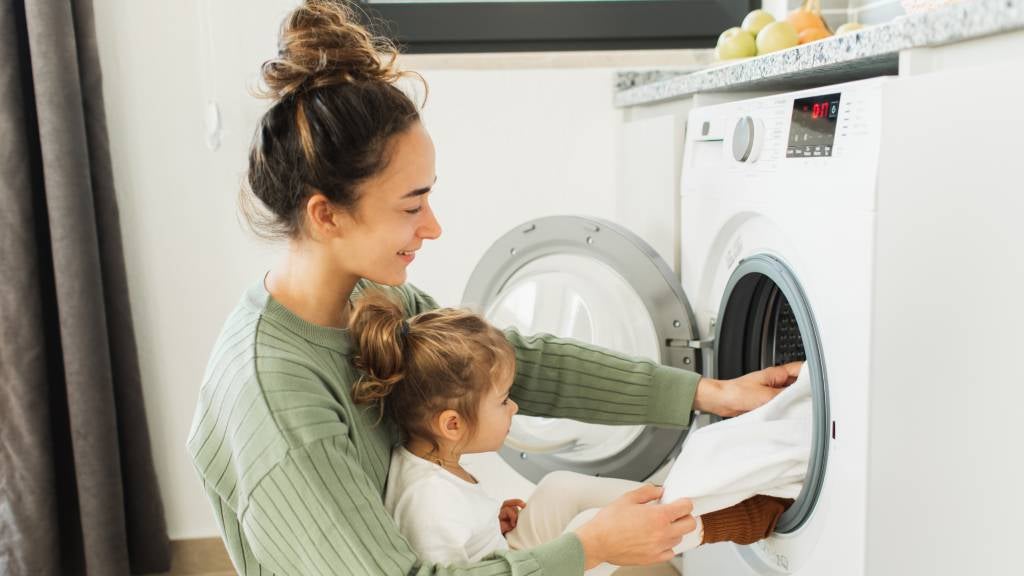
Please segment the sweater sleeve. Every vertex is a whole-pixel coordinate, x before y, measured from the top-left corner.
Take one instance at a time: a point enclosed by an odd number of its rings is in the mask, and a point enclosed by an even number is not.
[[[523,574],[538,576],[583,573],[583,547],[574,534],[566,534],[551,542],[529,550],[505,552],[467,566],[451,567],[426,564],[418,559],[388,514],[377,492],[359,464],[355,448],[344,435],[321,439],[291,450],[260,482],[252,492],[247,507],[241,514],[241,526],[259,564],[280,576],[354,574],[379,575],[500,575]]]
[[[543,334],[525,337],[512,328],[504,332],[515,350],[517,365],[512,397],[520,407],[520,412],[527,415],[569,418],[597,424],[647,424],[687,428],[700,374],[660,364],[646,359],[633,357],[574,340]]]
[[[701,374],[663,365],[647,359],[633,357],[577,341],[545,334],[525,337],[512,328],[504,332],[516,351],[517,371],[512,397],[520,407],[520,412],[526,415],[570,418],[586,422],[604,424],[643,424],[684,428],[688,426],[694,398]],[[435,300],[411,284],[399,287],[410,316],[439,307]]]
[[[774,532],[779,518],[795,500],[785,499],[762,495],[756,495],[733,506],[701,515],[704,530],[702,544],[729,541],[744,545],[751,544],[768,537]]]

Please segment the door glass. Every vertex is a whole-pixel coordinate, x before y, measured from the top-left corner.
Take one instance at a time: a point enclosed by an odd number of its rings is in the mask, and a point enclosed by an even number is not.
[[[586,256],[559,254],[533,260],[515,273],[503,287],[484,315],[498,327],[515,327],[524,335],[543,333],[572,338],[628,354],[659,361],[660,345],[649,312],[628,281],[604,263]],[[643,426],[615,426],[587,424],[565,419],[554,419],[516,415],[506,444],[522,452],[557,454],[568,463],[593,461],[613,456],[628,448],[643,430]]]

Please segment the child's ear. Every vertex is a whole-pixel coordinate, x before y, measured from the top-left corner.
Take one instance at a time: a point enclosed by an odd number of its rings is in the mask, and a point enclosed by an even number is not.
[[[438,417],[437,423],[441,436],[447,440],[452,441],[456,441],[461,440],[465,433],[466,429],[466,424],[457,411],[449,409],[442,412]]]

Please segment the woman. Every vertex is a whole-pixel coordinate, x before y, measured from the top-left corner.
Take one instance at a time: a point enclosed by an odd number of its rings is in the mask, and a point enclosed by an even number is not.
[[[274,103],[261,119],[250,153],[248,183],[261,213],[253,216],[256,229],[288,238],[286,258],[248,291],[225,324],[207,369],[188,445],[237,570],[243,574],[446,574],[454,569],[420,563],[389,517],[381,501],[396,433],[395,424],[353,403],[350,390],[359,373],[351,364],[353,345],[346,329],[353,299],[369,284],[388,286],[410,316],[437,307],[431,298],[406,283],[406,270],[425,241],[438,238],[442,230],[430,207],[430,192],[435,179],[433,145],[412,101],[395,87],[394,50],[355,24],[344,6],[316,0],[294,9],[282,27],[279,57],[264,64],[263,76]],[[714,381],[695,374],[552,337],[528,337],[508,331],[519,365],[511,394],[523,413],[606,423],[687,426],[691,407],[726,416],[742,413],[765,402],[795,377],[782,368],[757,372],[732,381]],[[577,574],[602,562],[633,566],[671,559],[671,548],[696,526],[687,500],[655,505],[661,488],[647,486],[624,495],[579,529],[535,548],[497,555],[458,570],[475,574]],[[778,517],[772,502],[748,502],[740,514]],[[705,542],[716,523],[705,517]]]

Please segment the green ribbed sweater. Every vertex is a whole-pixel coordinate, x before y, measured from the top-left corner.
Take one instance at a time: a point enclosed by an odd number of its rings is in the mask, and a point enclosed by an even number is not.
[[[358,374],[351,362],[353,344],[347,331],[310,324],[293,314],[270,296],[260,281],[248,291],[225,323],[207,367],[187,445],[237,571],[244,575],[412,574],[523,575],[570,575],[583,573],[583,550],[577,537],[571,533],[531,550],[502,552],[468,567],[431,566],[420,563],[388,515],[382,503],[391,451],[397,440],[397,428],[388,421],[378,423],[375,410],[354,405],[349,394]],[[570,418],[605,424],[652,424],[686,427],[699,375],[546,335],[526,337],[510,330],[506,333],[517,354],[517,377],[511,394],[522,414]],[[409,285],[392,289],[411,316],[438,306],[431,298]],[[357,288],[358,293],[370,283],[364,281]]]

